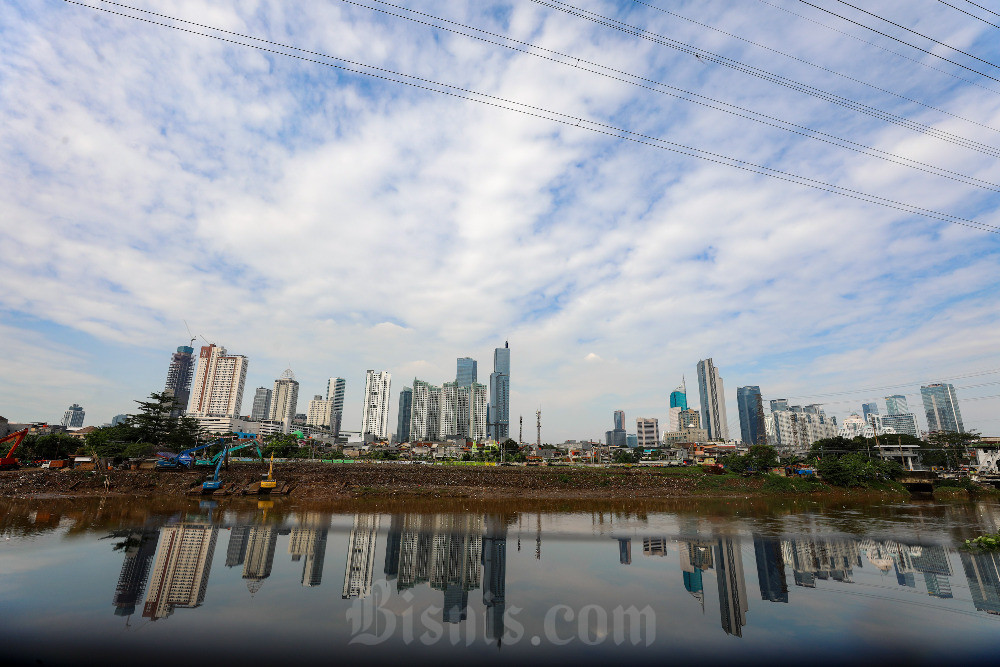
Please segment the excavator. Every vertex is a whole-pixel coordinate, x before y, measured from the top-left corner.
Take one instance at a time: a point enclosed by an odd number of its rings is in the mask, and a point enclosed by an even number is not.
[[[14,458],[14,454],[28,433],[28,428],[12,433],[0,439],[0,448],[7,442],[13,441],[13,445],[5,456],[0,459],[0,470],[4,470],[17,468],[19,464],[18,460]]]
[[[221,488],[222,482],[220,478],[220,470],[226,458],[226,454],[231,450],[227,447],[219,454],[213,477],[203,483],[202,487],[203,491],[214,491]]]
[[[273,462],[274,456],[272,451],[270,461],[270,465],[268,474],[260,483],[260,490],[263,492],[268,492],[276,488],[277,482],[273,477]]]

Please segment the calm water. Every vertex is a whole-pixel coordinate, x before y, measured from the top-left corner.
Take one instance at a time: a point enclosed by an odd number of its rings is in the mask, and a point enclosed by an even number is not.
[[[1000,642],[1000,556],[971,554],[956,548],[962,539],[999,526],[998,503],[911,503],[887,506],[743,505],[706,509],[693,504],[628,512],[542,512],[486,507],[471,511],[340,513],[245,501],[232,504],[61,500],[0,503],[0,617],[4,636],[0,656],[8,664],[203,664],[214,661],[252,660],[256,664],[308,664],[341,661],[449,663],[492,661],[603,663],[613,659],[693,660],[699,663],[770,662],[993,662]]]

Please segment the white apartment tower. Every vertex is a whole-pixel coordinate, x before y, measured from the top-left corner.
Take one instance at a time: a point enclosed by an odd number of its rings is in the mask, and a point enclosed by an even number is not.
[[[709,438],[714,441],[727,441],[729,437],[723,382],[721,377],[711,358],[697,362],[697,371],[701,408],[701,424],[708,432]]]
[[[194,417],[238,417],[240,412],[248,364],[248,359],[241,355],[228,355],[225,348],[212,344],[201,347],[196,374],[192,387],[188,415]]]
[[[269,420],[283,422],[287,419],[289,424],[296,414],[299,385],[291,369],[285,369],[280,378],[275,381],[272,396]]]
[[[657,418],[637,418],[637,433],[638,447],[643,448],[658,447],[660,438]]]
[[[389,436],[389,415],[391,375],[388,371],[381,371],[367,370],[363,406],[362,435],[365,440],[373,439],[387,440]]]

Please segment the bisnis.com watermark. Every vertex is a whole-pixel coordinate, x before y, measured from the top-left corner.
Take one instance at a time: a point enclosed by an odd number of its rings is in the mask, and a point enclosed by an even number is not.
[[[458,645],[471,645],[476,642],[497,643],[512,645],[527,641],[536,646],[543,644],[564,645],[576,642],[586,645],[612,644],[616,645],[649,646],[655,641],[656,627],[655,611],[648,605],[643,608],[617,606],[610,610],[594,603],[577,608],[564,604],[553,605],[545,613],[540,627],[530,631],[517,619],[523,609],[513,606],[506,608],[496,605],[480,616],[454,607],[447,609],[434,605],[416,609],[410,604],[405,604],[401,610],[390,609],[386,606],[392,594],[388,580],[379,580],[372,584],[371,593],[363,598],[354,600],[346,615],[351,624],[351,644],[375,645],[398,638],[405,644],[420,643],[428,646],[442,642]],[[405,590],[396,597],[405,603],[412,603],[415,595]]]

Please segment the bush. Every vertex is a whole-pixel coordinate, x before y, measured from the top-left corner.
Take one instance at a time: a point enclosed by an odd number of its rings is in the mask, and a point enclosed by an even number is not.
[[[770,469],[778,465],[779,457],[775,448],[767,445],[753,445],[745,455],[730,454],[721,458],[720,463],[728,470],[734,473],[746,475],[763,475],[769,473]]]
[[[832,457],[826,457],[819,462],[818,471],[822,479],[833,485],[844,487],[864,487],[886,482],[898,478],[903,472],[902,467],[896,462],[870,458],[861,454],[847,454],[836,458]]]

